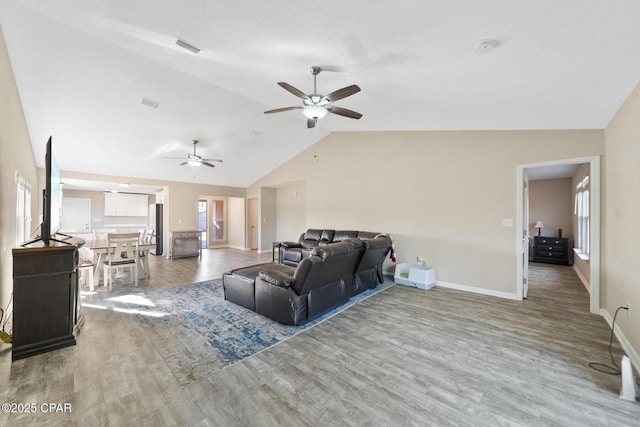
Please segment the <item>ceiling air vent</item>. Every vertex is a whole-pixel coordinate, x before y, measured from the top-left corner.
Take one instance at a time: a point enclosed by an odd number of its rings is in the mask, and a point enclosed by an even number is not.
[[[202,50],[182,40],[178,39],[176,41],[176,45],[177,45],[195,54],[199,53]]]
[[[143,98],[141,102],[141,104],[156,109],[158,108],[160,104],[158,102],[145,98]]]

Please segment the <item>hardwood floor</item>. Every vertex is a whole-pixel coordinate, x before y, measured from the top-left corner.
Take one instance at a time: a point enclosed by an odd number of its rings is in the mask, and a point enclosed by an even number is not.
[[[148,338],[130,315],[109,310],[89,309],[76,346],[10,363],[10,346],[2,345],[0,356],[0,402],[36,403],[39,411],[31,414],[0,413],[0,425],[76,425],[80,426],[181,425],[221,426],[434,425],[527,425],[633,426],[640,420],[640,404],[619,400],[620,377],[600,373],[588,367],[589,362],[609,362],[608,346],[610,330],[603,318],[589,313],[588,294],[570,267],[531,264],[529,299],[525,301],[511,301],[437,287],[426,291],[396,285],[348,309],[342,313],[286,341],[181,388]],[[232,267],[271,261],[271,254],[258,254],[229,249],[205,250],[202,259],[188,258],[173,261],[157,257],[150,258],[152,277],[139,283],[144,287],[168,287],[216,278]],[[71,413],[43,413],[42,403],[70,403]],[[618,359],[622,353],[616,342],[613,349]]]

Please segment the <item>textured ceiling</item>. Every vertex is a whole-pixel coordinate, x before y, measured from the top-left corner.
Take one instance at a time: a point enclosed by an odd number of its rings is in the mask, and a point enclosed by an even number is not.
[[[290,1],[118,0],[16,1],[0,0],[0,18],[37,160],[42,167],[46,139],[52,134],[61,165],[66,170],[121,176],[197,182],[245,187],[332,131],[532,129],[603,129],[640,78],[640,2],[628,0],[537,0],[410,0]],[[300,110],[265,116],[264,110],[301,104],[299,99],[275,84],[282,80],[308,93],[312,92],[311,65],[341,67],[342,72],[322,72],[318,77],[318,92],[325,93],[356,83],[363,91],[334,104],[363,113],[359,121],[329,114],[316,129],[308,129]],[[225,159],[217,168],[178,166],[179,160],[162,159],[166,156],[182,156],[191,151],[191,139],[200,139],[199,155]],[[472,51],[473,42],[487,38],[500,41],[497,49],[481,55]],[[178,37],[202,49],[196,56],[174,44]],[[160,103],[156,110],[141,104],[143,97]]]

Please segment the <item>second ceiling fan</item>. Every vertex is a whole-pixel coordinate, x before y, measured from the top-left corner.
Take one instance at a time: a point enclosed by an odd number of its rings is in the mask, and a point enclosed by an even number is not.
[[[202,165],[214,168],[216,166],[211,163],[213,162],[220,163],[224,162],[220,159],[212,159],[204,158],[196,153],[196,147],[199,141],[197,140],[193,140],[193,154],[187,154],[186,157],[163,157],[170,159],[179,159],[184,160],[180,165],[188,165],[196,167]]]
[[[306,94],[293,86],[285,82],[278,82],[278,85],[303,100],[303,106],[294,106],[265,111],[264,114],[269,114],[299,109],[303,109],[303,113],[307,118],[307,127],[312,128],[316,126],[318,120],[323,117],[328,113],[331,113],[342,116],[355,119],[360,119],[362,114],[351,110],[331,105],[332,102],[345,98],[354,94],[362,90],[356,85],[348,86],[325,95],[317,94],[316,76],[323,70],[317,66],[312,66],[310,70],[314,80],[314,92],[311,94]]]

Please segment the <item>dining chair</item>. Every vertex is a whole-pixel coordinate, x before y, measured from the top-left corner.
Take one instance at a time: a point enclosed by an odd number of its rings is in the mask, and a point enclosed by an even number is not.
[[[93,239],[94,241],[98,241],[102,240],[103,241],[107,239],[107,235],[111,232],[111,233],[115,231],[116,230],[110,229],[94,229],[93,232]]]
[[[89,285],[90,291],[94,291],[94,268],[95,268],[93,251],[83,246],[78,249],[79,257],[78,267],[77,268],[79,276],[79,281],[85,285]]]
[[[110,292],[112,289],[112,270],[119,268],[129,268],[134,278],[134,284],[138,287],[138,268],[137,257],[139,253],[139,246],[140,233],[109,233],[107,237],[108,244],[107,257],[104,263],[104,277]]]

